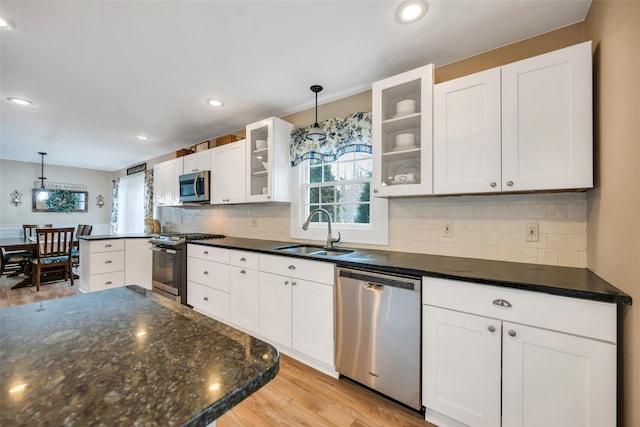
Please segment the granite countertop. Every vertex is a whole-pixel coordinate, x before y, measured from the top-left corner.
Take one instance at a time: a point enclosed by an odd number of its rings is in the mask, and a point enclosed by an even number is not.
[[[50,300],[0,310],[0,426],[40,425],[88,426],[93,425],[206,426],[276,376],[279,369],[279,353],[271,345],[137,286],[120,288]],[[21,384],[27,385],[21,390],[14,389]]]
[[[226,237],[221,239],[213,239],[187,242],[202,245],[253,251],[264,253],[333,262],[339,267],[363,269],[385,273],[413,276],[428,276],[463,280],[478,283],[547,293],[556,295],[629,305],[633,302],[631,297],[587,269],[466,258],[390,251],[351,248],[354,252],[338,256],[308,255],[293,254],[272,249],[275,247],[296,244],[291,242]]]

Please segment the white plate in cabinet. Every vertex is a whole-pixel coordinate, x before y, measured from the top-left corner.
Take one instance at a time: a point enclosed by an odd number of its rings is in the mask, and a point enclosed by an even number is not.
[[[423,195],[432,193],[432,125],[433,83],[433,65],[431,64],[373,83],[372,92],[372,109],[373,121],[372,125],[373,167],[373,193],[375,197]],[[415,109],[398,113],[398,102],[410,100],[415,101]],[[397,143],[398,135],[413,134],[413,143],[402,145]]]
[[[105,252],[116,251],[121,251],[125,249],[124,239],[113,239],[110,240],[89,241],[89,248],[91,253]]]
[[[90,265],[90,270],[92,275],[125,270],[124,251],[114,251],[112,252],[100,252],[91,254],[89,261]]]
[[[224,292],[229,292],[229,265],[200,259],[192,257],[187,257],[187,271],[189,281],[193,281],[206,286],[217,289]]]
[[[229,294],[225,292],[215,289],[188,280],[187,285],[187,302],[197,310],[223,321],[229,321]]]

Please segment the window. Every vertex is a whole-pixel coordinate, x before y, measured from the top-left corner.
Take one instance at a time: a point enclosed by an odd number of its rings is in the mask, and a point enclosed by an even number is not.
[[[334,234],[341,233],[342,241],[354,243],[388,244],[388,203],[386,199],[376,199],[371,196],[372,158],[371,154],[360,152],[343,154],[336,161],[310,160],[303,162],[294,169],[294,182],[299,185],[293,189],[294,199],[292,205],[291,236],[297,238],[320,240],[325,240],[327,233],[326,216],[319,214],[313,215],[308,231],[300,229],[311,211],[317,208],[325,208],[331,215]]]
[[[144,233],[144,172],[138,174],[121,177],[119,181],[117,211],[116,232],[120,234],[135,233]]]

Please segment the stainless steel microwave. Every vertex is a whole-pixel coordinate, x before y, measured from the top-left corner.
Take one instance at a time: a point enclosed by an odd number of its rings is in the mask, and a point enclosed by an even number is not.
[[[181,175],[179,177],[179,198],[180,202],[208,202],[210,199],[210,171],[203,171],[199,172]]]

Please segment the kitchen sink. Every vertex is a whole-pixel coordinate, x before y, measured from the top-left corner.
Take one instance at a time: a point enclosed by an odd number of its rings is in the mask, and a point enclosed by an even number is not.
[[[353,252],[353,250],[336,248],[326,248],[319,245],[297,244],[298,245],[293,245],[274,247],[274,250],[305,255],[313,255],[336,256],[347,254]]]

